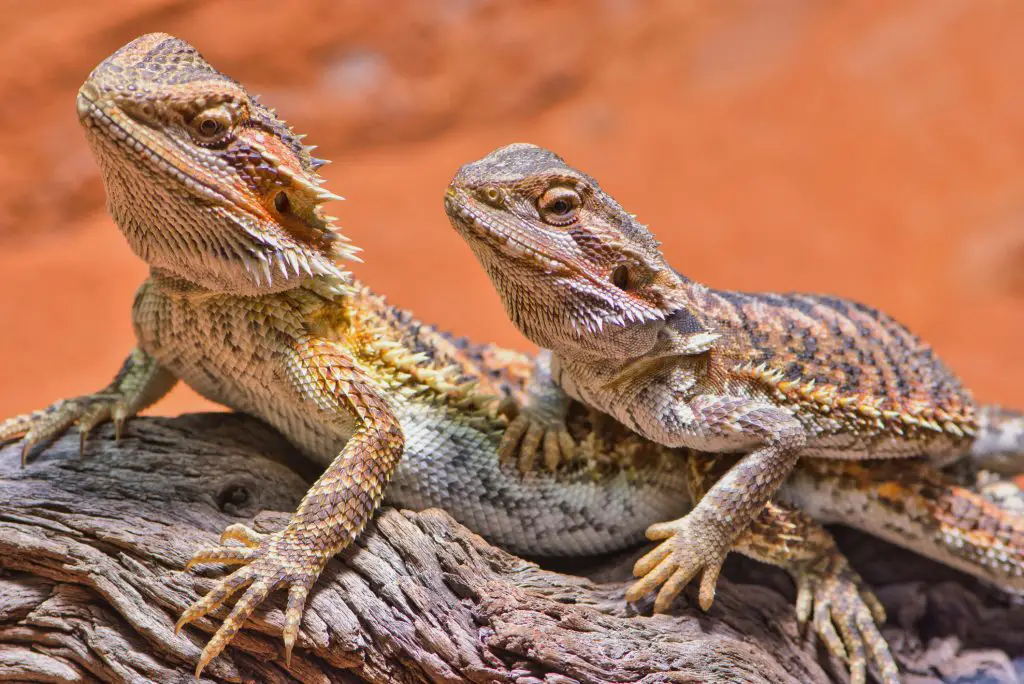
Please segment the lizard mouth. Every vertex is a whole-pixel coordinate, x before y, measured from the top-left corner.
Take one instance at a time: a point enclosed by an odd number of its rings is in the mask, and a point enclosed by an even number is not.
[[[506,258],[510,257],[546,275],[560,275],[584,279],[599,291],[611,292],[615,297],[620,294],[617,289],[610,286],[608,279],[597,274],[577,262],[561,259],[544,252],[520,237],[513,231],[502,230],[497,222],[488,219],[487,212],[480,207],[480,203],[463,190],[449,186],[445,198],[445,208],[453,225],[474,248],[479,245]]]
[[[495,278],[495,273],[507,272],[513,261],[538,275],[562,277],[569,281],[571,291],[591,296],[597,292],[604,293],[601,300],[612,304],[605,321],[625,326],[628,321],[649,321],[664,320],[665,315],[650,305],[634,298],[629,298],[618,288],[612,285],[608,278],[573,260],[552,257],[522,237],[522,231],[508,230],[490,215],[493,211],[462,188],[449,186],[445,198],[445,209],[453,226],[469,244],[486,270]],[[589,320],[581,324],[573,323],[575,330],[586,329],[591,331]],[[528,285],[531,292],[542,286],[538,281]],[[565,294],[558,294],[554,299],[561,300]]]
[[[553,258],[511,233],[497,228],[493,222],[487,220],[485,213],[477,206],[477,202],[464,191],[449,186],[445,198],[445,209],[455,227],[471,244],[484,243],[493,251],[510,255],[518,260],[543,270],[547,273],[576,273],[579,269],[563,261]]]

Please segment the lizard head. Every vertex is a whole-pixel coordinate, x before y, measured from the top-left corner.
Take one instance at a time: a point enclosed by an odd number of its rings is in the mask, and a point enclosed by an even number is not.
[[[494,284],[511,319],[527,337],[540,346],[560,352],[588,351],[627,359],[642,355],[652,348],[664,323],[679,307],[679,276],[667,265],[652,234],[603,191],[593,178],[567,165],[561,158],[546,149],[526,144],[512,144],[462,167],[446,191],[445,206],[451,223],[471,247]]]
[[[318,168],[326,162],[313,158],[297,136],[274,112],[258,103],[241,85],[212,68],[190,44],[165,34],[153,33],[130,42],[96,67],[78,92],[77,111],[103,176],[110,212],[135,252],[152,266],[212,290],[252,296],[287,289],[315,276],[348,278],[335,261],[353,254],[346,238],[336,232],[320,205],[337,197],[322,189]]]

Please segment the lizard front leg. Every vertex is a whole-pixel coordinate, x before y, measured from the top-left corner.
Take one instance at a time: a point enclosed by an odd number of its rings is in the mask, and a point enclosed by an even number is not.
[[[760,512],[747,530],[738,540],[733,550],[755,560],[782,568],[793,576],[797,589],[796,614],[800,626],[809,625],[831,653],[848,664],[852,683],[865,683],[868,663],[873,665],[881,681],[887,684],[898,684],[898,668],[879,627],[886,619],[884,608],[838,548],[831,534],[807,514],[792,505],[771,501]],[[686,479],[691,498],[698,501],[728,469],[734,459],[727,456],[693,453],[687,458]],[[674,598],[673,594],[666,599],[666,606]],[[661,592],[671,591],[667,584]]]
[[[700,606],[707,611],[713,603],[716,583],[726,556],[792,471],[806,438],[803,426],[785,410],[736,397],[699,395],[685,404],[677,403],[666,408],[673,418],[660,420],[659,425],[674,425],[679,433],[690,433],[680,439],[693,445],[706,444],[713,450],[737,450],[746,446],[751,450],[709,489],[689,514],[677,520],[653,525],[647,529],[648,539],[665,541],[635,563],[634,574],[641,578],[626,594],[627,601],[646,595],[664,583],[653,608],[658,612],[667,610],[672,600],[691,579],[701,573]]]
[[[99,392],[57,402],[41,410],[11,418],[0,424],[0,444],[22,438],[22,465],[26,463],[29,454],[34,446],[51,441],[65,432],[73,425],[78,424],[81,437],[80,444],[82,449],[91,430],[101,423],[112,419],[118,439],[125,421],[156,402],[170,391],[178,380],[151,356],[137,347],[127,358],[115,378],[107,387]]]
[[[566,420],[572,399],[552,378],[551,365],[551,352],[542,349],[537,355],[532,374],[525,388],[525,401],[519,402],[511,396],[503,402],[500,409],[511,421],[504,433],[499,448],[499,459],[504,463],[515,463],[521,473],[531,472],[539,452],[543,456],[544,464],[549,471],[554,471],[562,463],[571,461],[574,456],[576,445],[566,426]]]
[[[343,449],[305,496],[284,530],[262,535],[242,525],[230,525],[221,536],[221,543],[234,539],[244,546],[219,546],[199,550],[185,567],[207,562],[245,565],[220,581],[208,594],[184,612],[175,627],[180,628],[217,608],[235,592],[248,588],[203,650],[196,668],[197,678],[205,666],[224,649],[259,604],[279,586],[289,586],[284,633],[285,655],[289,663],[308,593],[328,560],[357,537],[383,499],[384,490],[398,463],[404,447],[404,438],[398,419],[372,379],[337,345],[328,341],[306,338],[299,340],[285,362],[287,376],[302,398],[328,422],[355,424],[355,430]]]

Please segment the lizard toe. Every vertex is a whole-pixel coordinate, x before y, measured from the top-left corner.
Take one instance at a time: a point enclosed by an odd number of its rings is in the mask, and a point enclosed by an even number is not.
[[[815,632],[830,653],[837,658],[845,662],[849,660],[846,648],[833,623],[829,606],[827,602],[820,602],[814,607],[812,624]]]
[[[290,666],[292,651],[298,635],[305,603],[309,592],[309,588],[301,585],[293,585],[289,591],[288,601],[285,616],[285,625],[282,636],[285,645],[286,665]]]
[[[502,437],[498,450],[499,460],[502,464],[517,463],[520,451],[519,445],[530,424],[529,419],[525,416],[520,414],[512,418]]]
[[[570,463],[575,457],[575,441],[564,426],[548,427],[544,435],[544,454],[545,466],[549,472],[555,472],[561,465]]]
[[[200,550],[186,566],[206,562],[214,562],[245,565],[218,581],[207,595],[197,601],[183,613],[176,626],[176,630],[214,611],[241,589],[248,587],[203,650],[197,666],[197,676],[208,663],[223,651],[261,603],[280,586],[289,588],[283,635],[286,661],[290,661],[301,623],[305,601],[326,560],[321,552],[288,528],[272,534],[262,535],[243,525],[230,525],[222,535],[222,539],[242,542],[244,547],[219,547]]]
[[[833,615],[832,619],[836,626],[845,646],[846,652],[848,657],[847,662],[849,668],[851,684],[866,684],[867,654],[865,645],[858,630],[851,620],[843,618],[836,620],[837,616]]]
[[[123,405],[120,395],[111,395],[108,391],[67,400],[59,401],[41,410],[11,418],[0,424],[0,445],[20,439],[22,448],[22,465],[26,464],[32,451],[36,446],[48,443],[58,438],[76,424],[80,426],[80,454],[84,451],[85,443],[92,429],[118,415],[122,423],[127,416],[127,410]]]
[[[113,403],[106,401],[97,401],[82,410],[76,421],[78,425],[80,437],[79,444],[79,456],[83,455],[85,450],[85,446],[92,429],[111,418],[113,411]]]
[[[255,555],[255,551],[251,548],[229,547],[206,547],[196,552],[186,564],[185,568],[189,569],[196,565],[209,563],[234,564],[244,564],[250,562]]]
[[[544,434],[543,441],[543,446],[544,466],[548,472],[555,472],[563,460],[559,439],[558,432],[554,431],[549,431]]]
[[[519,454],[518,463],[520,472],[524,475],[533,471],[537,458],[540,453],[541,444],[545,435],[543,427],[531,420],[519,445]]]
[[[222,533],[220,539],[220,543],[224,544],[229,541],[236,541],[248,547],[253,548],[257,547],[265,540],[267,535],[257,532],[245,525],[237,523],[226,527]]]
[[[673,600],[694,577],[702,575],[699,599],[702,609],[709,610],[714,600],[716,584],[728,549],[723,550],[716,544],[692,539],[688,517],[679,520],[651,525],[647,530],[648,539],[664,541],[635,563],[633,570],[635,576],[642,578],[627,592],[627,600],[635,600],[661,587],[654,604],[654,612],[664,612],[669,609]]]
[[[563,462],[569,462],[575,459],[576,455],[576,441],[567,429],[562,429],[557,432],[559,446],[562,456]]]
[[[698,600],[701,607],[705,612],[710,610],[713,604],[716,592],[717,583],[724,562],[724,558],[717,558],[713,561],[704,565],[702,575]]]
[[[814,631],[833,655],[847,663],[850,671],[851,682],[864,683],[868,666],[872,665],[882,681],[888,684],[899,682],[898,668],[878,625],[885,620],[885,612],[877,598],[867,589],[859,575],[838,558],[831,558],[828,562],[808,570],[798,580],[797,616],[800,620],[803,604],[814,605],[812,622]]]
[[[668,611],[675,599],[692,578],[691,572],[687,569],[680,568],[675,570],[658,592],[653,608],[653,613],[663,613]]]
[[[886,641],[869,609],[864,608],[858,611],[856,618],[856,623],[866,648],[869,660],[874,666],[880,680],[884,684],[899,684],[900,678],[897,666]]]

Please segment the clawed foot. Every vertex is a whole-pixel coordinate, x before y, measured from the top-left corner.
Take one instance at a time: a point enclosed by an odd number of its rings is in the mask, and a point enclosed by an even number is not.
[[[241,542],[244,546],[224,546],[203,548],[187,563],[186,569],[201,563],[219,563],[244,566],[219,581],[210,592],[185,611],[176,624],[176,631],[216,609],[239,590],[248,587],[203,650],[196,669],[197,678],[208,663],[221,653],[262,601],[280,586],[287,585],[289,589],[283,634],[286,662],[290,665],[291,654],[299,629],[306,599],[311,588],[331,554],[322,552],[309,536],[289,528],[270,534],[260,534],[243,525],[235,524],[226,528],[221,537],[222,544],[230,540]]]
[[[44,409],[35,412],[14,417],[0,423],[0,444],[22,439],[21,463],[25,465],[29,454],[35,446],[51,441],[62,435],[73,425],[78,425],[80,433],[80,451],[84,450],[84,446],[89,434],[94,427],[108,420],[114,421],[116,438],[120,439],[124,422],[129,416],[129,410],[123,397],[113,393],[98,393],[73,399],[59,401]]]
[[[691,521],[691,517],[687,516],[675,521],[652,525],[646,530],[647,537],[652,540],[665,540],[654,549],[638,560],[634,566],[634,576],[641,578],[626,593],[626,601],[635,601],[653,592],[660,586],[654,605],[654,612],[659,613],[667,611],[678,594],[697,574],[702,573],[699,601],[703,610],[709,610],[714,600],[716,584],[729,548],[728,544],[695,533],[697,523]]]
[[[820,566],[805,571],[797,579],[797,596],[796,611],[799,624],[806,625],[809,621],[813,629],[831,653],[848,664],[852,684],[863,684],[865,680],[868,661],[875,665],[881,681],[887,684],[896,684],[900,681],[898,669],[878,626],[885,622],[885,610],[873,593],[865,587],[863,581],[841,556],[834,556],[823,560]]]
[[[499,458],[502,463],[514,463],[521,473],[525,474],[533,470],[538,456],[542,456],[544,466],[553,473],[561,464],[569,462],[574,458],[576,445],[562,418],[543,414],[532,410],[528,407],[510,407],[506,405],[502,410],[510,419],[510,423],[503,436],[499,449]]]

